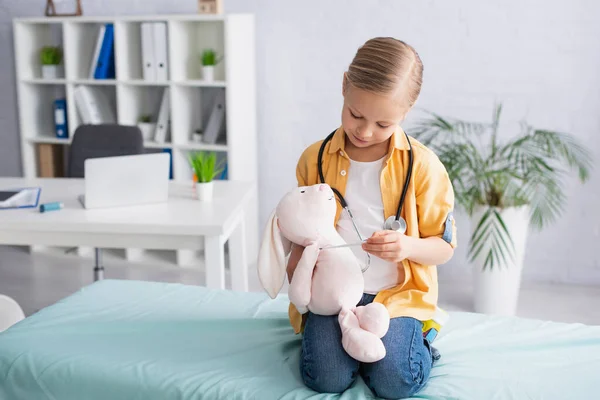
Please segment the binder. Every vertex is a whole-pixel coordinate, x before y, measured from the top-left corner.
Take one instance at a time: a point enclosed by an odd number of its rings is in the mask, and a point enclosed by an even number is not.
[[[106,24],[103,40],[97,62],[96,69],[94,75],[95,79],[115,79],[114,58],[114,28],[113,24]]]
[[[209,144],[214,144],[217,140],[223,126],[224,119],[225,115],[225,91],[220,89],[217,95],[207,124],[203,134],[203,142]]]
[[[99,90],[93,90],[92,88],[85,86],[78,86],[74,91],[75,104],[77,109],[84,124],[93,124],[116,123],[116,117],[108,99],[104,93]]]
[[[141,40],[142,60],[143,66],[142,64],[143,79],[149,81],[156,81],[157,73],[155,66],[154,44],[153,33],[153,23],[145,22],[141,24]]]
[[[64,176],[64,159],[62,146],[50,144],[40,143],[38,146],[38,155],[39,177],[42,178],[51,178]]]
[[[97,36],[95,49],[91,60],[90,61],[89,75],[89,79],[94,79],[95,72],[98,64],[98,62],[106,28],[106,25],[100,25]]]
[[[162,152],[168,153],[170,157],[169,168],[169,179],[173,180],[173,162],[172,153],[172,149],[168,148],[164,148],[163,147]]]
[[[38,206],[41,191],[41,187],[30,187],[28,188],[22,188],[10,190],[0,190],[0,210],[6,209],[23,208],[34,208]]]
[[[155,62],[156,80],[159,81],[164,81],[168,80],[168,66],[167,43],[167,27],[165,22],[157,22],[152,24],[153,28],[154,57]]]
[[[169,88],[164,88],[163,95],[158,115],[155,133],[155,141],[159,143],[163,143],[166,141],[169,124],[169,119],[170,111],[169,113],[170,103],[169,92],[170,92]]]
[[[56,137],[65,139],[68,138],[68,132],[66,104],[66,99],[63,98],[54,100],[54,117]]]

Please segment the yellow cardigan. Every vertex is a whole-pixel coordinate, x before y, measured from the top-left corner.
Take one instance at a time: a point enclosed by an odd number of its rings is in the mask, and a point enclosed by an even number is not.
[[[454,195],[451,183],[445,168],[436,155],[424,145],[411,137],[414,164],[411,180],[402,210],[402,216],[407,222],[407,235],[421,238],[435,236],[441,237],[455,248],[457,244],[455,223],[453,217]],[[379,302],[386,306],[392,318],[407,316],[423,321],[430,321],[435,314],[438,297],[437,266],[433,265],[423,265],[407,260],[398,263],[398,268],[403,268],[403,281],[396,286],[378,293],[374,301]],[[380,178],[385,218],[396,214],[398,204],[404,183],[409,160],[408,153],[409,146],[401,127],[398,128],[391,138],[388,152]],[[323,172],[327,183],[338,190],[344,196],[350,160],[345,152],[345,133],[340,126],[326,147],[323,156]],[[307,186],[320,183],[317,166],[318,153],[322,140],[308,147],[300,157],[296,171],[298,186]],[[303,317],[291,303],[289,309],[289,319],[296,333],[302,332],[304,324]],[[335,220],[336,226],[342,211],[342,207],[339,203]]]

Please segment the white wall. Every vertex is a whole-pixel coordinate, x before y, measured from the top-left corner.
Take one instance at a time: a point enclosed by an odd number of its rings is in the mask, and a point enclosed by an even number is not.
[[[416,47],[425,65],[424,86],[418,106],[450,116],[489,121],[494,100],[505,103],[503,135],[512,136],[521,118],[536,126],[575,133],[597,156],[600,152],[600,142],[596,137],[600,127],[600,40],[600,2],[573,0],[484,2],[469,0],[451,2],[382,0],[378,1],[336,0],[323,1],[225,0],[227,12],[254,12],[257,17],[258,80],[261,216],[263,222],[282,194],[295,184],[294,171],[296,161],[304,147],[324,136],[339,124],[341,108],[340,79],[358,46],[370,37],[384,35],[399,37]],[[531,236],[526,261],[525,279],[600,284],[600,255],[594,251],[600,236],[600,210],[594,206],[600,203],[600,167],[585,187],[569,180],[565,188],[569,198],[568,208],[562,219],[545,232]],[[0,7],[0,127],[0,175],[18,173],[18,168],[11,39],[7,39],[11,17],[40,15],[44,2],[39,0],[5,0]],[[138,14],[196,12],[196,1],[136,0],[84,1],[84,13],[91,16],[109,13]],[[469,279],[464,256],[471,229],[464,217],[458,216],[460,246],[452,263],[439,269],[445,278]],[[418,115],[414,113],[405,124],[408,129]]]

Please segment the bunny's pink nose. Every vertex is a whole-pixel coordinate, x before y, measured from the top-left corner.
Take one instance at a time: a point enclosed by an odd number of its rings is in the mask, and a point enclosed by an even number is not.
[[[319,191],[324,191],[326,190],[326,186],[324,185],[319,185]]]

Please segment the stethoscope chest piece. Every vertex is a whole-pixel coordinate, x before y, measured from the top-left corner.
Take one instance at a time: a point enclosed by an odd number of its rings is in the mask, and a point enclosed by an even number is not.
[[[384,228],[385,230],[389,230],[396,231],[403,234],[405,233],[407,229],[407,225],[405,220],[401,217],[397,220],[395,216],[389,216],[391,217],[387,218],[384,224]]]

